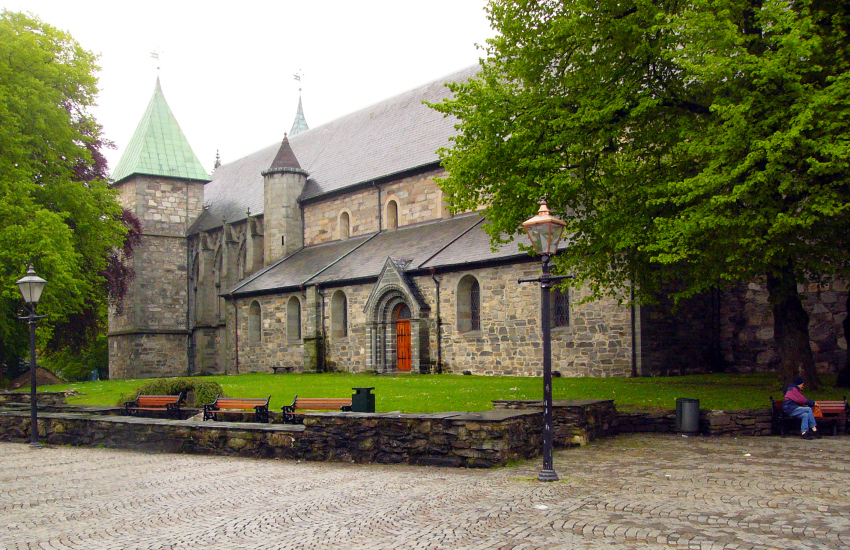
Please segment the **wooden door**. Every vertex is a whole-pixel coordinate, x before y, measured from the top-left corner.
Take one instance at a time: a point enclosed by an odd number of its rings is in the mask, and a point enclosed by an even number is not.
[[[401,372],[410,372],[412,368],[411,353],[411,336],[410,309],[404,304],[400,304],[396,310],[396,316],[397,370]]]

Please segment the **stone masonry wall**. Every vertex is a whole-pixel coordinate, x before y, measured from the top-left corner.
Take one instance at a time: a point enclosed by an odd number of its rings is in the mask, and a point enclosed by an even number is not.
[[[132,266],[136,272],[122,312],[110,308],[109,321],[109,357],[111,378],[162,376],[187,373],[188,361],[186,342],[188,300],[187,229],[203,211],[203,182],[181,180],[152,176],[134,176],[117,185],[120,204],[132,210],[142,223],[142,240],[136,248]]]
[[[108,339],[110,363],[110,379],[125,379],[146,378],[187,375],[187,333],[166,334],[137,334],[112,335]]]
[[[324,320],[325,332],[328,337],[326,341],[326,362],[328,366],[336,370],[352,372],[363,372],[368,369],[368,355],[370,334],[364,309],[373,285],[351,285],[346,287],[330,288],[324,290]],[[336,291],[341,291],[345,293],[348,305],[348,336],[338,336],[333,334],[332,328],[332,314],[331,301],[333,296]]]
[[[272,366],[293,366],[298,371],[304,370],[304,339],[306,296],[303,292],[247,298],[238,300],[239,360],[239,372],[272,372]],[[289,299],[295,295],[301,304],[302,340],[289,340],[287,333],[287,306]],[[259,342],[252,342],[249,333],[249,306],[255,299],[260,305],[262,319],[261,330],[261,338]]]
[[[499,267],[489,267],[467,272],[445,273],[438,276],[441,281],[442,354],[444,372],[492,375],[542,376],[542,348],[540,338],[540,289],[537,283],[517,284],[519,278],[533,278],[540,275],[540,265],[536,261]],[[570,326],[552,328],[552,369],[564,376],[628,376],[631,371],[631,340],[630,309],[617,305],[614,299],[599,300],[582,305],[577,303],[588,295],[588,289],[570,289]],[[468,272],[479,280],[481,299],[481,330],[463,333],[456,331],[458,282]],[[435,285],[428,276],[415,279],[430,305],[435,301]],[[436,358],[435,322],[432,318],[431,358]],[[432,304],[432,317],[436,315]]]
[[[613,400],[598,400],[566,399],[553,401],[553,445],[558,448],[563,448],[572,446],[585,445],[592,441],[617,434],[618,417]],[[492,402],[495,410],[537,410],[542,416],[543,402],[538,400],[497,400]]]
[[[745,410],[714,410],[700,409],[699,434],[714,436],[767,436],[772,435],[771,426],[771,414],[769,409]],[[676,433],[676,411],[655,412],[617,412],[618,432],[623,433]]]
[[[325,461],[396,463],[461,467],[487,467],[504,466],[509,462],[536,456],[541,448],[539,414],[533,411],[490,411],[486,413],[446,413],[425,415],[333,413],[306,416],[303,426],[272,424],[205,422],[42,412],[39,416],[40,438],[51,444],[99,446],[161,452],[174,452]],[[0,441],[27,441],[29,437],[29,416],[27,412],[0,411]]]
[[[717,341],[719,326],[717,322],[717,295],[709,292],[680,302],[673,313],[673,303],[669,300],[662,300],[659,304],[639,306],[641,343],[639,375],[661,376],[710,372],[717,370],[719,363]]]
[[[371,187],[307,205],[304,209],[305,227],[305,242],[307,246],[340,239],[338,224],[340,214],[344,211],[348,213],[350,218],[350,237],[368,234],[378,231],[378,189]],[[380,201],[381,216],[384,223],[383,228],[387,228],[386,207],[388,200],[395,200],[398,207],[398,226],[403,226],[439,218],[446,214],[442,204],[442,195],[434,180],[444,173],[441,168],[427,173],[407,177],[381,186]]]
[[[777,349],[773,336],[773,317],[766,287],[758,281],[736,286],[722,294],[720,313],[721,323],[721,344],[722,358],[725,365],[737,371],[746,372],[772,370],[778,363]],[[798,286],[804,307],[810,316],[810,342],[818,371],[825,373],[836,373],[842,354],[846,353],[847,342],[843,332],[842,323],[847,314],[846,307],[847,287],[840,281],[835,281],[819,289],[816,285]]]

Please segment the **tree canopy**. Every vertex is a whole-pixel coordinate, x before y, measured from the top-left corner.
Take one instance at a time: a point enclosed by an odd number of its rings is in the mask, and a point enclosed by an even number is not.
[[[515,235],[521,222],[533,214],[540,197],[569,224],[570,248],[555,259],[559,270],[576,274],[576,284],[588,283],[597,295],[620,293],[633,281],[640,300],[667,289],[678,299],[733,282],[760,279],[766,283],[774,310],[776,336],[787,373],[801,369],[816,378],[808,338],[808,319],[797,295],[797,284],[846,274],[849,252],[845,235],[850,224],[850,74],[850,2],[830,0],[551,0],[491,0],[487,12],[498,35],[490,41],[477,79],[450,85],[455,96],[433,107],[460,120],[453,146],[440,152],[449,176],[441,183],[456,211],[487,204],[488,230],[494,242]]]
[[[101,138],[101,128],[87,110],[95,103],[97,89],[96,56],[82,48],[71,36],[31,16],[4,11],[0,15],[0,343],[0,359],[10,359],[26,349],[27,327],[16,319],[21,310],[21,298],[14,283],[25,273],[27,264],[33,263],[38,274],[48,281],[38,312],[49,317],[40,325],[40,344],[57,348],[84,343],[67,337],[83,323],[98,328],[105,318],[108,297],[107,272],[110,260],[127,241],[127,217],[107,183],[106,161],[99,151],[108,144]],[[82,336],[91,338],[97,328]]]

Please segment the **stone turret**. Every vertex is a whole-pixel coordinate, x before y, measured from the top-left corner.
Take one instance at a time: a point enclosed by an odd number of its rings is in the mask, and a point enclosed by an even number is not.
[[[306,184],[308,174],[300,165],[291,147],[287,136],[285,135],[277,154],[269,168],[262,173],[264,181],[264,255],[266,264],[270,264],[300,249],[304,244],[302,228],[302,213],[298,200]]]
[[[141,378],[182,375],[188,372],[188,275],[187,271],[188,229],[203,211],[204,187],[209,178],[187,141],[167,103],[157,78],[154,93],[146,110],[113,173],[114,187],[119,193],[118,199],[123,207],[133,212],[141,223],[141,239],[131,263],[136,275],[131,283],[121,311],[110,307],[108,336],[110,379]]]

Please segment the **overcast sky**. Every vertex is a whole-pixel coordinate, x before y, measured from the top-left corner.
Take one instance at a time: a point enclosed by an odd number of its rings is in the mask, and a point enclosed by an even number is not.
[[[117,149],[105,152],[113,170],[151,97],[155,84],[158,64],[163,92],[182,129],[204,168],[212,170],[217,149],[224,164],[279,141],[292,125],[297,106],[299,85],[292,75],[301,70],[305,119],[312,128],[475,63],[485,54],[475,46],[493,35],[484,10],[487,0],[252,0],[232,1],[146,0],[130,2],[119,0],[0,0],[0,5],[9,10],[35,13],[45,22],[69,32],[85,49],[100,54],[100,103],[93,112],[103,126],[105,137],[115,142]],[[158,62],[150,56],[154,50],[161,52]]]

